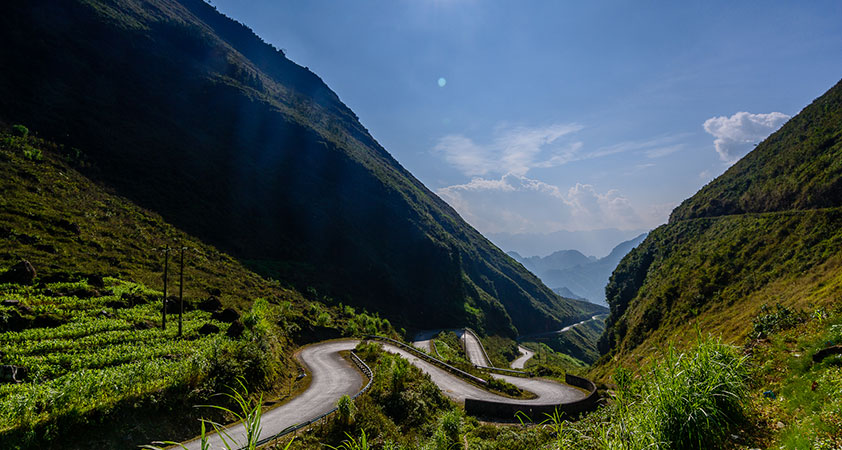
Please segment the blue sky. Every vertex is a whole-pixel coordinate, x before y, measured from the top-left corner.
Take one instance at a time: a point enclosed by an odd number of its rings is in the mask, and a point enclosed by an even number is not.
[[[211,0],[220,11],[248,25],[265,40],[284,50],[290,59],[316,72],[360,118],[372,134],[398,161],[458,210],[465,219],[493,240],[503,234],[540,236],[559,231],[582,231],[616,228],[632,233],[664,223],[671,209],[720,173],[771,132],[842,78],[842,1],[693,2],[614,1],[596,2],[443,0],[403,0],[357,1]]]

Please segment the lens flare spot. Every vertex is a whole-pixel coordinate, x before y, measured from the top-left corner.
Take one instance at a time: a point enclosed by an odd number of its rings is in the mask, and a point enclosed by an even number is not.
[[[440,77],[437,81],[437,83],[440,88],[445,86],[447,82],[447,81],[444,77]]]

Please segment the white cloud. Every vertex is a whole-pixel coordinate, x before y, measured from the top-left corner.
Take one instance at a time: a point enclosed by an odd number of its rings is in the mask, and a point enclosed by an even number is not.
[[[733,163],[750,151],[754,145],[767,137],[787,121],[791,116],[778,112],[773,112],[766,114],[754,114],[746,112],[739,112],[729,117],[722,116],[709,118],[703,124],[705,131],[715,137],[714,144],[717,152],[723,161]]]
[[[462,135],[449,135],[440,139],[433,150],[442,155],[446,161],[468,176],[485,175],[491,173],[503,174],[508,173],[524,175],[532,168],[541,167],[555,167],[587,156],[579,154],[582,144],[578,142],[559,142],[560,138],[581,130],[582,126],[575,124],[555,124],[545,127],[521,127],[500,129],[490,143],[483,145],[477,144],[471,139]]]
[[[639,229],[648,228],[664,221],[667,217],[640,216],[629,200],[616,190],[600,192],[592,185],[578,183],[567,189],[521,175],[510,173],[496,179],[476,177],[467,183],[438,189],[437,194],[450,204],[470,223],[484,233],[544,233],[562,230],[582,230],[604,228]]]

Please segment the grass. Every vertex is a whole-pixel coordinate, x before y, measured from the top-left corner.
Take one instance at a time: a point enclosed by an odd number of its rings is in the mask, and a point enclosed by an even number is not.
[[[0,332],[0,362],[26,367],[28,374],[24,383],[0,385],[0,434],[12,448],[55,438],[58,428],[41,437],[39,431],[58,424],[85,423],[125,405],[164,394],[199,399],[215,390],[232,377],[243,376],[253,385],[262,386],[274,383],[284,368],[272,333],[253,320],[242,339],[229,339],[224,332],[229,325],[212,319],[211,313],[195,310],[185,312],[182,338],[176,338],[176,324],[171,322],[167,330],[160,330],[160,303],[150,300],[161,295],[140,285],[106,277],[105,287],[98,292],[99,296],[81,297],[60,294],[64,291],[86,292],[92,289],[85,281],[70,283],[50,283],[36,287],[12,284],[0,285],[0,299],[21,301],[19,306],[0,307],[0,318],[18,316],[18,309],[37,318],[47,313],[63,322],[59,326]],[[197,330],[208,323],[221,328],[219,333],[203,335]],[[122,307],[126,294],[145,299],[131,307]]]
[[[817,308],[803,314],[808,318],[792,327],[769,334],[765,339],[752,341],[750,348],[757,365],[753,373],[753,406],[758,412],[758,433],[769,448],[792,449],[834,449],[842,446],[842,359],[838,356],[829,357],[818,363],[813,363],[810,356],[827,345],[842,343],[842,315],[838,306],[834,311]]]

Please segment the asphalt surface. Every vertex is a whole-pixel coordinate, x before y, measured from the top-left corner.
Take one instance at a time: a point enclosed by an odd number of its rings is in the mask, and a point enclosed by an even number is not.
[[[306,367],[312,382],[306,390],[287,403],[263,413],[261,438],[272,436],[290,427],[320,416],[333,409],[342,395],[352,396],[361,390],[364,384],[363,377],[354,365],[339,355],[340,351],[353,349],[360,340],[348,339],[310,345],[300,350],[296,356]],[[488,392],[394,345],[380,343],[385,351],[400,355],[427,374],[446,396],[457,402],[470,398],[527,405],[568,403],[583,398],[587,395],[577,388],[550,380],[538,378],[525,378],[493,374],[494,376],[535,394],[536,398],[525,400],[515,400]],[[245,443],[245,429],[240,423],[225,428],[231,448],[241,448]],[[225,450],[222,438],[214,432],[209,438],[210,450]],[[201,442],[197,438],[183,444],[188,450],[201,450]],[[469,346],[481,344],[467,332]],[[232,438],[235,443],[231,445]]]
[[[423,351],[428,352],[432,352],[432,339],[443,330],[428,330],[417,333],[413,339],[412,345],[417,348]]]
[[[556,335],[566,332],[573,328],[593,320],[598,320],[596,319],[603,314],[593,315],[590,319],[586,319],[577,323],[567,326],[559,330],[552,331],[548,332],[526,335],[519,336],[517,340],[521,341],[532,338],[537,338]]]
[[[525,367],[525,363],[534,355],[534,352],[522,346],[518,345],[518,349],[521,355],[511,363],[510,367],[513,369],[522,369]]]
[[[460,330],[459,334],[465,345],[466,355],[471,363],[478,366],[491,367],[491,362],[487,359],[483,350],[481,342],[476,337],[473,333],[467,332],[463,330]]]
[[[527,400],[516,400],[494,394],[480,388],[400,348],[386,344],[382,344],[384,350],[401,356],[430,376],[432,380],[442,391],[445,395],[457,402],[463,402],[467,398],[527,405],[532,404],[555,404],[572,402],[586,397],[584,392],[576,388],[550,380],[538,378],[525,378],[492,374],[496,378],[502,379],[520,388],[536,394],[536,398]]]
[[[342,395],[352,396],[361,390],[364,385],[363,378],[354,365],[339,355],[340,351],[353,349],[360,340],[352,340],[332,341],[311,345],[303,348],[297,355],[298,359],[307,367],[308,375],[312,377],[309,387],[302,393],[287,403],[263,413],[261,438],[272,436],[289,427],[317,417],[333,409]],[[241,448],[245,443],[245,429],[240,423],[224,430],[239,445],[231,445],[232,448]],[[220,436],[213,434],[210,440],[212,450],[226,449]],[[184,444],[189,450],[200,450],[200,441],[195,439]]]

